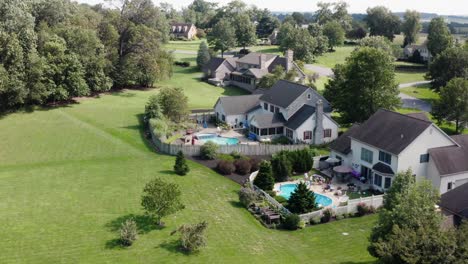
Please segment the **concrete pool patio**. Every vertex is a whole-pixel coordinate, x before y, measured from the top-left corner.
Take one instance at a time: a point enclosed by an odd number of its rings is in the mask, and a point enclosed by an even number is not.
[[[285,182],[275,183],[273,190],[274,191],[275,191],[277,195],[280,195],[280,189],[282,185],[291,184],[298,184],[301,182],[306,182],[307,185],[308,183],[308,188],[314,192],[315,193],[322,195],[331,199],[332,201],[331,207],[335,207],[340,205],[340,203],[348,202],[349,198],[349,197],[345,195],[338,196],[334,195],[336,189],[333,191],[324,191],[323,186],[322,184],[318,184],[316,183],[310,184],[305,181],[301,179],[302,180],[287,181]]]

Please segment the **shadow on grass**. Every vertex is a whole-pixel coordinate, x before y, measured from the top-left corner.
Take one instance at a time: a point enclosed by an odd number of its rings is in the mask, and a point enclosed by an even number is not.
[[[182,248],[179,241],[177,240],[173,240],[169,241],[166,241],[162,243],[157,247],[165,249],[170,252],[176,254],[188,256],[195,253],[191,253],[187,251]]]
[[[136,222],[139,235],[140,234],[144,234],[149,232],[153,230],[160,230],[164,228],[163,226],[156,225],[151,217],[150,217],[146,215],[142,215],[128,214],[129,215],[122,216],[115,219],[106,224],[106,226],[110,231],[117,232],[121,226],[124,222],[130,219],[132,219]]]
[[[375,261],[364,261],[358,262],[352,261],[348,261],[346,262],[340,262],[340,264],[376,264],[379,262]]]
[[[231,200],[230,202],[229,200],[229,204],[234,207],[237,208],[244,208],[244,206],[238,201]]]
[[[171,170],[162,170],[158,172],[160,173],[170,175],[181,176],[177,174],[173,171]]]
[[[120,239],[111,239],[106,242],[105,247],[107,249],[125,249],[125,248],[122,244]]]

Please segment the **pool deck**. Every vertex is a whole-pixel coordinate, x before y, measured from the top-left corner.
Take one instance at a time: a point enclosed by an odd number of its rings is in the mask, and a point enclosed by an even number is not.
[[[323,195],[331,199],[332,201],[332,207],[335,207],[340,205],[340,203],[347,202],[349,199],[349,197],[345,195],[339,196],[335,195],[336,189],[333,191],[324,191],[323,186],[322,184],[318,184],[314,183],[310,185],[309,184],[309,189],[316,193]],[[273,190],[274,191],[279,195],[281,186],[287,184],[297,184],[301,182],[305,182],[305,181],[301,179],[301,180],[290,181],[278,183],[275,184]]]
[[[214,134],[218,135],[222,137],[232,138],[236,138],[238,139],[240,143],[238,144],[258,145],[259,143],[260,142],[250,140],[246,138],[243,134],[240,133],[235,130],[221,130],[221,132],[218,128],[214,127],[207,127],[209,128],[204,128],[198,131],[195,135],[200,134]],[[203,145],[203,142],[201,142],[197,140],[194,145]]]

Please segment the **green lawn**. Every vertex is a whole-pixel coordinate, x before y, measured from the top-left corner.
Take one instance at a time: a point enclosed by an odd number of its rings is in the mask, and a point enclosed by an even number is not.
[[[328,52],[321,56],[317,57],[316,62],[313,64],[316,64],[327,67],[332,68],[337,64],[342,64],[346,61],[345,60],[351,53],[356,47],[357,46],[343,46],[339,47],[336,47],[334,52]]]
[[[432,103],[440,98],[439,94],[430,88],[430,85],[422,85],[424,86],[411,87],[401,88],[400,90],[401,92],[419,99],[428,101]]]
[[[425,79],[424,77],[426,73],[425,71],[411,71],[395,70],[395,78],[397,83],[399,84],[406,83],[410,83],[418,81],[424,81]]]
[[[169,41],[169,43],[165,44],[164,47],[168,50],[180,50],[197,51],[201,42],[206,40],[202,39],[204,40],[181,41]]]
[[[189,161],[191,172],[185,177],[175,176],[172,170],[175,158],[154,153],[142,138],[141,114],[148,97],[157,90],[113,92],[63,107],[11,114],[0,118],[0,232],[2,236],[0,243],[0,263],[227,263],[249,262],[254,263],[371,263],[374,259],[367,253],[368,237],[377,216],[348,219],[293,232],[269,230],[265,228],[237,203],[237,184],[200,165]],[[183,192],[184,210],[164,219],[167,226],[162,229],[155,228],[146,221],[140,206],[141,191],[145,183],[156,176],[179,184]],[[175,85],[183,87],[188,95],[191,108],[211,108],[218,96],[225,94],[240,94],[239,90],[218,88],[198,81],[199,74],[192,69],[176,68],[173,79],[160,85]],[[177,250],[176,237],[170,236],[171,231],[183,223],[194,223],[203,220],[208,221],[208,246],[197,255],[187,256]],[[116,247],[117,229],[121,222],[130,217],[135,217],[141,229],[139,238],[133,246],[127,249]]]

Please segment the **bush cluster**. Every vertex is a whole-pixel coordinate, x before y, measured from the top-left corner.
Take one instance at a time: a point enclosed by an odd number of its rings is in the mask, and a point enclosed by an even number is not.
[[[216,143],[209,141],[203,145],[201,146],[200,151],[201,158],[207,160],[212,160],[216,158],[217,156],[218,147],[219,147]]]
[[[250,160],[245,158],[242,158],[235,161],[234,164],[236,168],[236,172],[241,175],[246,175],[249,173],[250,173],[252,165],[251,166]]]
[[[326,209],[326,211],[325,209],[321,218],[321,223],[326,223],[330,221],[332,217],[332,213],[331,209]]]
[[[299,227],[300,229],[300,221],[301,223],[300,217],[296,214],[290,214],[286,216],[283,222],[283,227],[288,230],[297,230]]]
[[[276,182],[280,182],[285,181],[291,176],[293,172],[299,173],[303,173],[308,172],[312,169],[313,163],[313,158],[316,154],[315,149],[305,148],[301,150],[291,151],[282,151],[275,154],[272,158],[272,165],[273,173]]]
[[[229,175],[231,174],[235,171],[236,167],[234,165],[232,161],[224,160],[220,160],[217,165],[217,169],[221,174],[225,175]]]
[[[357,205],[357,209],[356,216],[363,216],[369,214],[375,213],[376,211],[376,209],[372,206],[368,206],[364,203],[360,203]]]
[[[174,64],[181,67],[190,67],[190,62],[182,61],[175,61]]]
[[[258,199],[258,195],[257,194],[253,189],[249,188],[241,188],[238,193],[240,203],[246,207],[250,206],[250,205]]]
[[[135,221],[131,219],[127,219],[126,221],[122,223],[120,229],[119,228],[120,234],[120,242],[121,242],[123,246],[131,246],[133,243],[137,238],[137,225]]]

